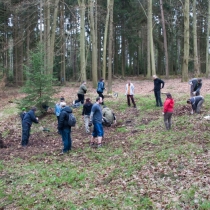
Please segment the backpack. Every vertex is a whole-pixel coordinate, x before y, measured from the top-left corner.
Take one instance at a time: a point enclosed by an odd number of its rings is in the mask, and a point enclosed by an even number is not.
[[[76,124],[76,119],[74,115],[72,114],[74,113],[70,113],[69,115],[68,124],[69,126],[74,127]]]

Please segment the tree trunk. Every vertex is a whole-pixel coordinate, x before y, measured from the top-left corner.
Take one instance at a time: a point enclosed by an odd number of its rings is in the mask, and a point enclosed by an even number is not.
[[[209,39],[210,35],[210,1],[208,1],[208,14],[207,18],[208,16],[207,24],[208,22],[207,26],[207,30],[206,43],[206,77],[209,78],[210,76],[210,46],[209,41],[210,43]]]
[[[198,54],[197,39],[197,19],[196,4],[196,0],[193,0],[193,39],[194,55],[194,65],[195,77],[197,77],[201,74],[200,73],[198,66]]]
[[[93,87],[96,87],[98,78],[97,73],[97,36],[96,38],[97,34],[97,33],[95,29],[95,26],[96,22],[95,24],[94,13],[94,2],[96,1],[92,0],[89,0],[90,8],[90,21],[91,33],[92,49],[92,79]]]
[[[161,17],[162,21],[163,36],[164,38],[164,44],[165,60],[165,68],[166,78],[170,77],[169,76],[169,72],[168,59],[168,54],[167,43],[167,39],[165,25],[164,11],[163,10],[162,0],[160,0]]]
[[[152,6],[152,0],[148,0],[148,10],[147,25],[147,78],[150,78],[151,76],[151,59],[150,55],[151,51],[151,41],[152,25],[152,10],[151,12]]]
[[[188,79],[188,68],[189,52],[189,0],[185,0],[184,11],[184,53],[182,69],[182,82],[186,82]]]
[[[112,91],[112,68],[113,52],[112,54],[113,50],[112,48],[113,44],[113,10],[114,0],[110,0],[110,5],[109,3],[110,9],[110,15],[109,32],[109,52],[108,69],[108,91],[106,92],[111,93]]]
[[[86,8],[85,4],[85,0],[78,0],[80,11],[80,65],[81,77],[81,81],[85,81],[87,80],[86,71],[86,67],[85,50],[85,10]]]
[[[105,30],[104,35],[103,50],[103,65],[102,76],[105,80],[106,78],[106,72],[107,60],[106,56],[107,48],[107,42],[108,28],[109,20],[110,6],[109,7],[110,3],[110,0],[107,0],[107,13],[106,17]]]

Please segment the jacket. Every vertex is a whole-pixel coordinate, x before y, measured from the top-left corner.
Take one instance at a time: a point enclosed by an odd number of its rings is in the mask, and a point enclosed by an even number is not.
[[[83,115],[90,115],[93,104],[91,103],[85,103],[83,106],[82,116]]]
[[[35,116],[35,114],[33,110],[28,111],[30,112],[25,113],[24,117],[23,118],[22,123],[27,123],[31,126],[33,122],[36,123],[38,123],[38,121]]]
[[[114,119],[114,115],[112,111],[112,110],[107,107],[106,107],[102,109],[102,116],[105,117],[107,121],[111,124],[113,123]]]
[[[202,86],[202,82],[200,83],[198,83],[198,79],[196,78],[194,78],[190,80],[189,83],[192,87],[191,86],[191,91],[196,91],[196,93],[199,92]]]
[[[164,86],[164,81],[158,78],[157,78],[155,79],[154,80],[154,91],[160,91],[161,88],[165,87]],[[161,86],[162,83],[162,87]]]
[[[87,91],[87,89],[85,85],[83,84],[79,87],[78,94],[84,95]]]
[[[99,92],[103,93],[104,89],[105,89],[104,84],[105,83],[101,81],[99,82],[98,83],[97,92]]]
[[[63,108],[62,107],[58,123],[58,130],[68,129],[72,128],[68,125],[69,114],[72,113],[72,109],[69,107],[67,106]]]
[[[163,112],[166,113],[168,112],[173,113],[174,104],[174,100],[171,98],[166,98],[165,103],[164,101]]]
[[[195,111],[199,102],[204,99],[202,96],[196,96],[191,98],[190,98],[192,109]]]
[[[130,85],[130,95],[134,95],[134,86],[131,82]],[[128,91],[128,84],[126,84],[126,90],[125,95],[127,95]]]

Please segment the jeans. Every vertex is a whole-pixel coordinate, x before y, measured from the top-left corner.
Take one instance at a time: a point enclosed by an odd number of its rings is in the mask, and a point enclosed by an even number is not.
[[[164,115],[164,120],[165,126],[167,130],[171,129],[171,123],[172,125],[171,121],[172,115],[174,113],[169,112],[166,112]]]
[[[22,123],[22,140],[21,144],[22,146],[26,146],[28,143],[30,135],[30,126],[31,128],[30,124],[26,123]]]
[[[204,101],[204,99],[203,99],[198,102],[195,112],[197,113],[200,113],[200,110],[202,105]]]
[[[162,106],[162,105],[161,96],[160,98],[161,91],[159,90],[154,90],[154,94],[156,99],[156,106]]]
[[[84,115],[85,129],[87,134],[88,133],[90,132],[89,122],[90,120],[90,115]]]
[[[78,95],[78,99],[74,101],[76,102],[75,103],[81,102],[81,104],[84,104],[84,95],[82,94],[76,94]]]
[[[63,153],[65,153],[69,151],[70,149],[71,151],[72,144],[71,135],[70,137],[71,133],[71,130],[69,129],[62,129],[64,130],[60,130],[61,136],[62,136],[63,146],[64,146],[63,149]]]
[[[130,105],[130,98],[132,102],[134,107],[136,107],[136,106],[133,95],[127,95],[127,103],[129,107]]]

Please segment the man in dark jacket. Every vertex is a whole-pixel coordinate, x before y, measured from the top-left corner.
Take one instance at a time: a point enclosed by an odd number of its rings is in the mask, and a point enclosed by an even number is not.
[[[104,102],[104,97],[103,92],[106,88],[105,87],[105,82],[103,78],[102,77],[98,83],[97,90],[97,94],[98,92],[99,97],[101,97]],[[102,103],[103,105],[103,102]]]
[[[61,112],[59,117],[58,126],[59,133],[61,134],[63,143],[63,150],[61,154],[62,154],[66,153],[70,151],[72,146],[71,133],[71,128],[68,124],[69,114],[72,113],[72,109],[68,106],[67,107],[65,102],[61,102],[60,104],[61,108]]]
[[[160,79],[155,75],[153,75],[154,85],[154,93],[156,100],[156,104],[157,108],[159,106],[163,106],[162,104],[161,97],[161,95],[160,97],[161,93],[160,88],[161,90],[164,86],[164,81]]]
[[[190,80],[189,83],[191,87],[190,88],[190,95],[191,97],[195,96],[199,96],[200,94],[200,90],[202,86],[202,79],[196,78],[194,78]]]
[[[187,103],[190,104],[191,104],[192,108],[191,114],[195,113],[193,112],[197,113],[200,113],[200,110],[202,105],[204,101],[204,98],[201,96],[196,96],[194,97],[193,97],[187,100]]]
[[[27,146],[29,140],[30,134],[30,129],[33,122],[36,123],[38,123],[38,118],[35,117],[35,115],[36,107],[32,107],[30,111],[26,113],[25,114],[22,121],[22,140],[21,144],[23,147]]]

